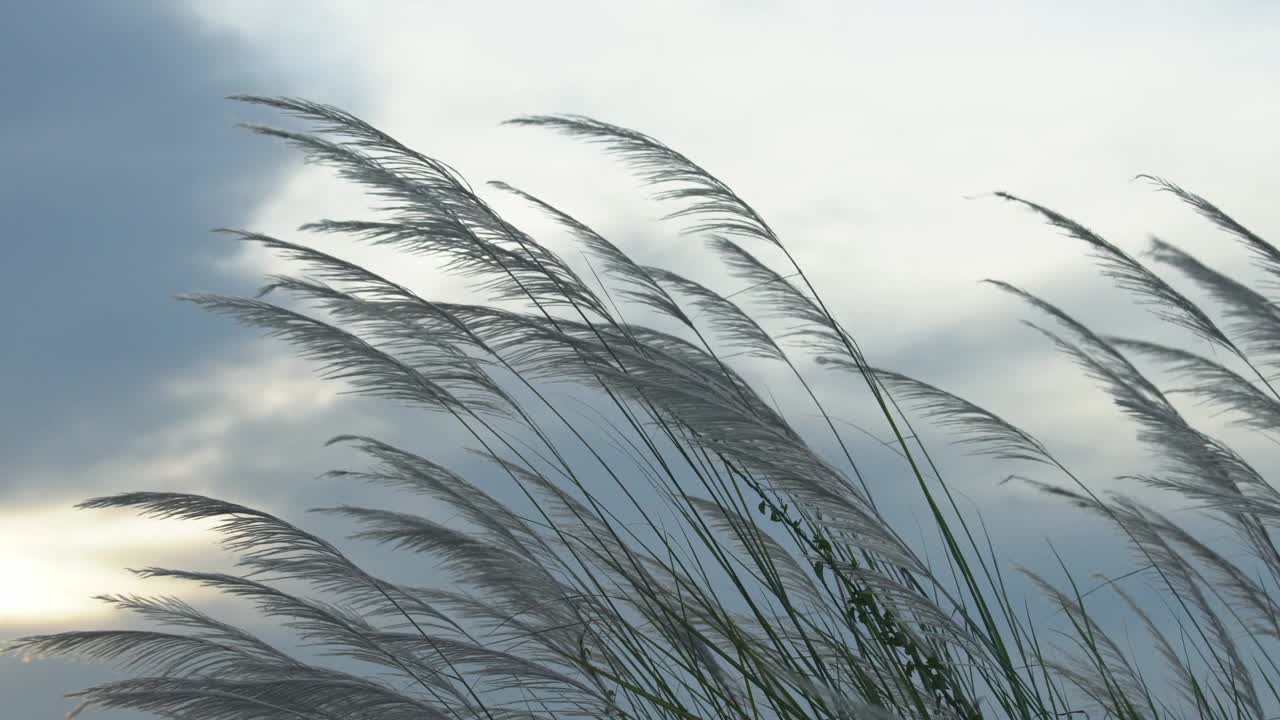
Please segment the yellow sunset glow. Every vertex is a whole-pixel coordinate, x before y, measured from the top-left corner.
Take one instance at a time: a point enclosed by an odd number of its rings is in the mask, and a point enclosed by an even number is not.
[[[128,511],[80,511],[67,504],[5,509],[0,514],[0,588],[0,627],[77,620],[110,614],[110,607],[91,598],[95,595],[112,593],[169,594],[179,591],[188,596],[195,587],[162,580],[145,580],[135,577],[124,568],[160,564],[175,557],[212,552],[216,547],[216,537],[200,523],[142,518]]]

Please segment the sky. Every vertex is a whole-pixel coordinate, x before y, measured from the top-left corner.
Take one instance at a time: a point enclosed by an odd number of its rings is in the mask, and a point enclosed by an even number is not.
[[[226,562],[201,528],[71,509],[86,497],[133,489],[200,491],[304,520],[304,508],[370,498],[369,491],[314,479],[352,457],[321,443],[339,432],[358,432],[457,456],[440,419],[338,394],[285,347],[172,298],[187,291],[245,294],[286,265],[207,231],[228,225],[297,239],[296,226],[321,217],[361,217],[369,205],[359,191],[235,123],[288,121],[223,98],[236,93],[297,96],[341,106],[454,167],[473,182],[502,179],[567,209],[644,261],[705,278],[718,276],[709,256],[671,225],[626,171],[593,148],[539,130],[499,125],[520,114],[571,112],[642,130],[688,155],[730,184],[769,221],[873,361],[960,393],[1035,433],[1097,489],[1120,489],[1113,476],[1149,469],[1151,460],[1105,395],[1018,321],[1034,315],[979,280],[995,277],[1032,290],[1104,332],[1199,345],[1161,326],[1100,276],[1081,243],[1060,236],[1029,213],[983,194],[1002,189],[1064,212],[1136,255],[1153,232],[1228,273],[1253,279],[1248,254],[1171,197],[1131,178],[1152,172],[1206,196],[1267,238],[1280,226],[1274,199],[1280,97],[1267,89],[1280,70],[1280,7],[1261,2],[1081,2],[1055,9],[1035,3],[651,2],[622,7],[557,0],[535,3],[199,1],[94,3],[49,0],[14,5],[0,38],[0,211],[5,219],[0,352],[0,574],[12,581],[0,597],[0,637],[123,622],[89,597],[97,594],[180,590],[132,579],[122,568],[151,565],[215,567]],[[951,478],[1009,543],[1008,560],[1048,571],[1047,537],[1104,573],[1129,568],[1118,542],[1052,500],[997,481],[1021,468],[945,453]],[[94,664],[0,658],[0,697],[16,697],[19,717],[58,717],[75,705],[61,694],[116,675]],[[459,282],[380,251],[327,241],[315,243],[448,300],[464,292]],[[891,498],[911,492],[883,457],[876,492]],[[1236,447],[1266,469],[1273,446],[1243,435]],[[819,386],[837,398],[848,380],[825,374]],[[546,229],[494,191],[499,209]],[[837,406],[849,420],[872,418],[865,408]]]

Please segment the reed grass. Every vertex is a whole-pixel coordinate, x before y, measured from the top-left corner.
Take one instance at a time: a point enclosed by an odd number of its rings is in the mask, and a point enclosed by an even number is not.
[[[1052,321],[1035,327],[1105,389],[1165,462],[1155,474],[1126,478],[1188,501],[1234,530],[1236,543],[1217,548],[1131,496],[1098,496],[1038,440],[1009,421],[929,383],[871,365],[773,229],[728,186],[688,158],[647,135],[581,116],[531,116],[510,121],[598,144],[635,171],[694,241],[705,241],[737,288],[728,294],[664,268],[644,266],[564,210],[504,183],[490,184],[546,214],[589,258],[587,273],[505,219],[452,169],[336,108],[297,99],[236,97],[308,123],[308,132],[247,126],[300,149],[382,201],[379,220],[321,220],[300,229],[434,257],[490,300],[476,304],[427,300],[396,281],[302,244],[248,231],[225,231],[296,262],[299,276],[271,276],[256,299],[199,294],[182,299],[285,340],[353,391],[418,407],[464,432],[488,482],[502,481],[505,502],[444,465],[367,436],[334,437],[369,457],[370,469],[326,474],[421,493],[466,520],[466,531],[408,512],[349,506],[322,509],[359,524],[358,537],[429,555],[452,581],[428,588],[366,573],[335,545],[279,517],[226,500],[173,492],[130,492],[84,501],[82,508],[130,508],[147,516],[213,520],[245,575],[149,567],[142,576],[183,579],[252,602],[264,618],[357,665],[344,670],[273,645],[172,597],[103,596],[167,629],[78,631],[21,638],[11,652],[119,660],[136,676],[75,692],[85,708],[132,708],[164,717],[237,720],[256,718],[744,718],[1265,718],[1280,701],[1275,651],[1280,616],[1270,591],[1280,579],[1280,557],[1270,535],[1280,513],[1280,493],[1237,453],[1191,425],[1129,355],[1161,364],[1193,384],[1178,391],[1235,414],[1239,426],[1264,433],[1280,424],[1280,399],[1266,372],[1280,360],[1280,310],[1271,300],[1163,241],[1153,241],[1151,260],[1179,272],[1217,301],[1226,323],[1221,324],[1144,264],[1076,222],[1032,201],[996,192],[1089,248],[1105,274],[1160,316],[1227,354],[1245,373],[1193,352],[1142,340],[1099,335],[1034,293],[989,280]],[[964,511],[899,404],[945,428],[976,454],[1049,469],[1064,482],[1024,481],[1114,525],[1139,560],[1133,578],[1159,590],[1173,612],[1163,621],[1119,582],[1108,583],[1144,626],[1163,666],[1139,668],[1125,642],[1091,614],[1082,588],[1026,571],[1068,626],[1052,638],[1032,620],[1027,598],[1011,598],[1001,561],[977,519]],[[865,388],[940,538],[941,558],[925,559],[881,513],[848,431],[832,412],[849,400],[817,391],[809,372],[842,373]],[[822,423],[807,437],[738,370],[743,362],[772,364],[788,373]],[[1164,180],[1146,177],[1251,249],[1264,272],[1280,276],[1280,252],[1206,200]],[[777,268],[759,258],[761,250],[781,258]],[[548,389],[568,382],[572,398]]]

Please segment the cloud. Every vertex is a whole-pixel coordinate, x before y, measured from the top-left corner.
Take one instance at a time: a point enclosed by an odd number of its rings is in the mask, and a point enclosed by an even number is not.
[[[1245,14],[1221,17],[1194,3],[1120,9],[1088,4],[1061,16],[1003,4],[995,15],[936,3],[886,9],[883,5],[831,4],[817,12],[767,3],[745,10],[715,3],[657,3],[631,15],[570,4],[511,5],[496,15],[472,6],[430,7],[410,3],[273,5],[194,3],[191,10],[207,25],[234,34],[316,86],[316,98],[346,106],[415,147],[453,163],[474,183],[499,177],[546,198],[626,244],[639,257],[716,273],[706,256],[682,248],[671,227],[652,223],[660,208],[642,202],[633,181],[592,149],[530,130],[496,127],[502,119],[535,112],[583,112],[652,133],[723,177],[773,223],[813,280],[874,353],[928,345],[928,337],[960,324],[972,328],[1009,305],[977,279],[997,276],[1036,290],[1063,290],[1057,301],[1087,317],[1129,302],[1123,295],[1100,296],[1080,243],[1061,239],[1026,212],[993,199],[964,199],[996,188],[1017,192],[1082,220],[1127,249],[1141,250],[1146,232],[1157,232],[1237,271],[1245,256],[1186,209],[1129,178],[1142,171],[1165,173],[1263,227],[1272,215],[1260,164],[1241,162],[1245,153],[1258,158],[1278,142],[1253,112],[1225,114],[1220,103],[1263,103],[1250,89],[1274,63],[1267,31]],[[295,180],[262,205],[255,223],[284,233],[302,221],[332,214],[333,192],[300,192]],[[242,267],[275,270],[278,266],[258,260]],[[1140,28],[1121,22],[1143,16]],[[340,74],[342,86],[323,83]]]
[[[451,163],[476,186],[489,179],[504,179],[576,215],[646,263],[664,264],[729,292],[738,289],[694,239],[681,237],[625,171],[594,148],[533,130],[497,126],[504,119],[534,112],[578,112],[638,129],[667,142],[728,182],[774,226],[820,292],[875,362],[956,391],[1042,436],[1064,461],[1099,489],[1117,488],[1111,476],[1150,468],[1151,459],[1108,396],[1018,321],[1044,319],[978,280],[1000,278],[1042,295],[1097,330],[1206,349],[1162,325],[1099,274],[1082,242],[1062,237],[1028,211],[983,194],[1004,189],[1062,211],[1136,255],[1154,232],[1227,272],[1253,278],[1246,253],[1172,198],[1130,178],[1141,172],[1159,173],[1211,198],[1264,235],[1276,222],[1264,157],[1280,149],[1264,118],[1274,116],[1276,100],[1254,90],[1276,71],[1274,10],[1255,3],[1224,13],[1212,3],[1077,4],[1069,14],[1013,3],[818,4],[673,2],[610,10],[566,2],[493,6],[322,2],[266,3],[189,3],[197,22],[242,40],[316,99],[348,108],[408,145]],[[298,165],[295,175],[259,206],[252,226],[289,237],[300,222],[359,210],[355,190],[321,179],[322,170]],[[320,246],[407,282],[430,298],[455,299],[460,283],[372,250],[326,239]],[[869,428],[884,425],[847,376],[817,373],[814,380],[835,413]],[[955,466],[964,490],[986,504],[1020,491],[993,482],[1021,468],[976,461]],[[278,260],[247,250],[234,261],[244,274],[285,270]],[[531,215],[487,188],[482,193],[524,228]],[[924,420],[917,421],[942,458],[965,463]],[[532,220],[536,236],[576,259],[577,249]],[[1043,499],[1023,514],[1047,519],[1062,516],[1058,505]],[[785,394],[786,376],[768,370],[762,380]],[[888,495],[904,486],[895,475],[878,480]],[[784,260],[769,248],[751,248],[775,264]],[[1208,413],[1188,407],[1188,416],[1203,421]],[[1254,451],[1266,441],[1245,438]]]
[[[475,184],[500,178],[556,204],[616,240],[643,262],[665,265],[729,291],[736,289],[694,239],[681,237],[624,171],[594,148],[498,122],[525,113],[580,112],[651,133],[718,174],[761,211],[874,362],[955,390],[1037,433],[1102,490],[1111,476],[1149,463],[1117,411],[1076,369],[1016,323],[1030,312],[977,280],[995,277],[1040,293],[1100,331],[1185,342],[1099,278],[1079,242],[1063,238],[1025,211],[981,194],[1001,188],[1058,209],[1136,253],[1152,231],[1227,272],[1248,274],[1247,255],[1186,208],[1130,178],[1141,171],[1161,174],[1205,195],[1266,236],[1277,225],[1267,158],[1277,153],[1276,97],[1256,91],[1277,74],[1275,7],[1254,3],[1076,3],[1068,14],[1025,4],[867,3],[791,4],[669,1],[611,9],[579,3],[200,2],[175,15],[149,16],[124,55],[80,37],[67,64],[39,44],[22,45],[9,67],[44,66],[0,135],[0,150],[21,164],[4,174],[17,248],[8,259],[24,270],[2,297],[14,350],[0,357],[0,401],[18,409],[0,421],[5,533],[34,541],[1,544],[0,563],[43,589],[9,600],[9,614],[43,622],[93,612],[70,598],[127,586],[117,569],[127,557],[210,558],[198,531],[66,509],[89,494],[143,487],[210,492],[300,518],[299,501],[368,500],[367,490],[309,480],[342,456],[317,448],[337,431],[429,444],[423,454],[459,462],[464,437],[441,419],[341,399],[287,348],[163,298],[184,291],[246,292],[266,273],[292,269],[268,254],[221,239],[184,243],[210,226],[231,225],[307,241],[405,282],[433,300],[466,298],[462,283],[390,252],[295,233],[303,221],[366,216],[369,200],[327,173],[229,125],[264,114],[217,98],[236,92],[298,95],[347,107],[416,148],[450,162]],[[1099,556],[1097,528],[997,481],[1013,470],[939,449],[940,466],[1017,545],[999,546],[1047,562],[1028,547],[1045,534],[1067,533],[1082,560]],[[836,414],[867,427],[882,428],[848,377],[816,372],[815,383]],[[874,486],[898,500],[913,493],[893,457],[879,450],[870,463]],[[502,211],[558,249],[573,247],[511,198],[485,190]],[[145,21],[123,13],[72,24],[65,9],[37,20],[45,28],[117,28]],[[768,369],[761,377],[785,396],[787,378]],[[74,586],[50,574],[73,565]],[[83,551],[85,537],[113,540]],[[147,532],[164,541],[137,546]]]

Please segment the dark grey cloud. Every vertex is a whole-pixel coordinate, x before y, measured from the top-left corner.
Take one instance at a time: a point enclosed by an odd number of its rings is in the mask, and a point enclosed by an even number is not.
[[[77,483],[92,487],[95,478],[69,476],[56,488],[40,484],[49,475],[31,471],[44,466],[82,467],[185,413],[181,402],[154,392],[155,382],[221,353],[237,330],[169,298],[177,292],[204,289],[249,289],[213,271],[213,261],[232,249],[206,232],[210,227],[239,224],[277,176],[283,152],[250,141],[232,122],[251,113],[231,113],[223,97],[234,92],[288,89],[253,66],[249,53],[237,39],[200,30],[161,3],[89,3],[54,0],[10,6],[0,27],[0,86],[6,99],[0,113],[0,217],[4,217],[0,296],[0,505],[78,494]],[[112,675],[98,664],[59,662],[19,665],[15,658],[0,658],[0,690],[6,717],[60,717],[73,706],[59,695]],[[104,718],[139,717],[110,712]]]
[[[15,6],[0,33],[0,84],[7,99],[0,116],[0,210],[4,219],[5,279],[0,285],[0,322],[6,336],[0,360],[0,453],[4,466],[0,497],[11,493],[25,482],[14,470],[45,458],[92,458],[176,411],[147,390],[151,383],[223,348],[234,330],[170,298],[179,292],[237,285],[212,274],[212,261],[234,249],[206,232],[214,226],[239,224],[277,175],[282,152],[248,140],[232,121],[250,114],[231,111],[225,94],[258,90],[270,81],[251,65],[245,48],[236,39],[203,33],[159,4],[51,2]]]

